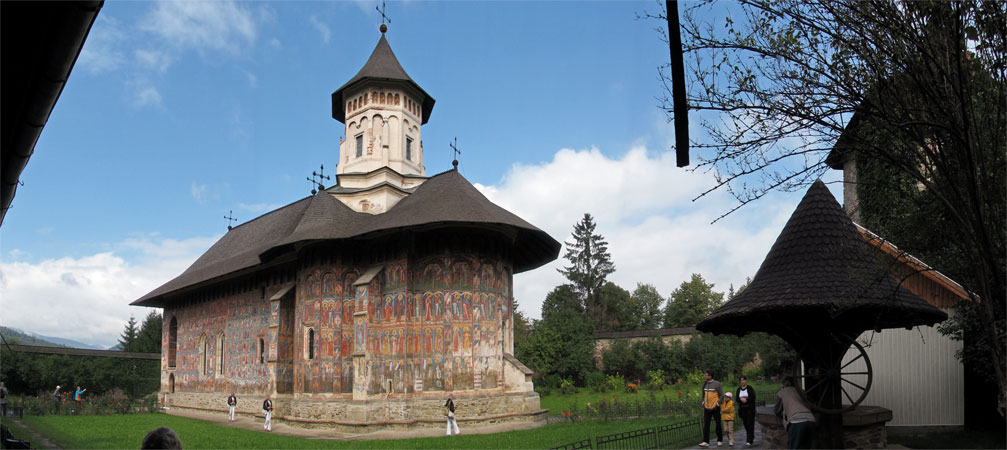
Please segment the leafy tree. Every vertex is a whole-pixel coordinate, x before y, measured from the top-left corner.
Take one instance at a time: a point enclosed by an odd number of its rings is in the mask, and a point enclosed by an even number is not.
[[[690,281],[682,283],[679,288],[673,291],[664,312],[664,328],[694,326],[720,305],[723,298],[723,293],[713,291],[714,284],[706,282],[700,274],[692,274]]]
[[[597,295],[597,308],[594,310],[602,313],[589,316],[594,320],[596,331],[626,331],[638,329],[637,325],[639,321],[638,317],[639,311],[632,303],[630,293],[626,290],[611,282],[606,282],[599,291]]]
[[[162,341],[162,316],[156,311],[151,311],[147,316],[141,326],[131,351],[153,353],[160,353]]]
[[[136,319],[131,315],[118,342],[120,350],[125,351],[131,351],[138,336],[138,331]]]
[[[603,236],[595,233],[596,225],[593,218],[589,213],[585,213],[581,221],[574,225],[573,241],[565,243],[567,249],[564,258],[569,261],[570,265],[557,270],[569,279],[575,291],[580,295],[584,302],[586,312],[590,315],[599,317],[602,323],[606,322],[606,309],[598,301],[597,294],[605,284],[607,276],[615,271],[615,267],[608,252],[608,245]]]
[[[963,339],[966,326],[973,331],[961,355],[967,365],[982,365],[999,386],[1001,415],[1007,408],[1007,320],[1007,232],[1007,132],[1007,5],[976,0],[863,2],[858,0],[742,0],[738,5],[714,11],[709,1],[688,6],[682,26],[683,48],[686,53],[689,107],[706,131],[690,144],[701,152],[699,169],[715,171],[718,182],[711,190],[726,189],[738,199],[736,209],[774,190],[800,190],[825,173],[829,151],[890,169],[916,186],[921,202],[907,210],[881,211],[882,216],[911,222],[912,209],[927,213],[925,227],[941,233],[918,248],[899,247],[912,252],[943,245],[959,263],[931,263],[982,299],[959,308],[946,330]],[[665,99],[665,110],[672,112],[670,92]]]
[[[636,315],[638,319],[636,329],[656,329],[661,327],[663,323],[663,317],[662,306],[664,299],[653,285],[638,283],[636,288],[632,294],[632,300],[638,311]]]
[[[530,339],[534,324],[520,311],[514,311],[513,316],[513,325],[514,347],[515,355],[520,361],[522,356],[518,353],[518,349],[526,342]]]
[[[519,359],[535,372],[539,379],[563,377],[582,382],[586,374],[594,369],[594,329],[592,323],[584,314],[568,309],[562,309],[545,317],[536,323],[530,337],[519,349]]]
[[[569,311],[583,314],[584,310],[582,302],[580,298],[572,286],[568,284],[564,284],[556,287],[548,294],[543,302],[542,309],[542,316],[544,320],[554,314]]]

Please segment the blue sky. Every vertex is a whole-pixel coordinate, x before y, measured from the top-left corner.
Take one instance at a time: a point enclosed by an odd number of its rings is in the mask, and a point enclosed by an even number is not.
[[[21,186],[0,230],[0,301],[4,325],[102,345],[112,345],[130,314],[142,318],[148,310],[127,304],[180,273],[225,232],[229,210],[240,223],[310,194],[307,177],[323,163],[328,174],[335,171],[343,125],[331,118],[330,94],[362,68],[379,38],[376,2],[109,2],[105,4],[24,173]],[[693,202],[692,197],[712,183],[712,175],[674,168],[673,132],[655,98],[662,95],[657,70],[670,56],[654,28],[663,23],[637,19],[637,13],[659,9],[656,2],[412,2],[389,2],[390,29],[386,37],[403,67],[437,102],[422,132],[428,176],[451,168],[450,140],[458,138],[462,174],[493,200],[563,241],[585,211],[595,215],[618,269],[611,279],[630,291],[639,282],[654,284],[665,297],[692,273],[700,273],[722,290],[753,275],[802,193],[772,195],[711,226],[710,222],[732,206],[732,200],[721,193]],[[515,278],[515,301],[528,316],[538,317],[543,296],[561,281],[559,261]]]

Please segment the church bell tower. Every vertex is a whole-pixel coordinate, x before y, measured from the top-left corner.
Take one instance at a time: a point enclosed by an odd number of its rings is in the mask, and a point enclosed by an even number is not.
[[[382,35],[366,64],[355,76],[332,94],[332,117],[345,125],[345,138],[340,144],[337,174],[342,191],[366,189],[379,184],[390,185],[407,191],[419,184],[425,177],[424,157],[420,129],[428,120],[435,101],[406,73],[399,63],[385,37],[386,26],[382,24]],[[348,200],[337,192],[331,192],[350,207],[360,211],[381,214],[399,200],[387,198],[362,203],[357,199]],[[403,191],[401,197],[409,194]]]

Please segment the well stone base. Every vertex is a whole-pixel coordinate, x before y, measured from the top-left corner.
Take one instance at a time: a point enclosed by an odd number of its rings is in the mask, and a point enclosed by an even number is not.
[[[886,423],[892,419],[892,410],[878,406],[860,406],[856,409],[843,414],[843,436],[844,448],[853,449],[887,448],[887,436]],[[773,406],[758,407],[756,419],[762,431],[762,448],[787,448],[787,435],[780,420],[774,413]]]

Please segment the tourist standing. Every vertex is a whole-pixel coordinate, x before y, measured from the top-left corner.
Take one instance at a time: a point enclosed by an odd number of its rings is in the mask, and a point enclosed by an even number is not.
[[[0,380],[0,417],[6,418],[7,414],[7,399],[8,391],[3,382]]]
[[[732,392],[727,392],[721,406],[721,418],[723,425],[723,430],[727,437],[731,447],[734,447],[734,438],[735,404],[732,398]]]
[[[704,409],[703,440],[699,446],[704,448],[709,447],[710,429],[710,423],[711,419],[715,421],[715,427],[717,438],[717,447],[722,446],[723,436],[723,432],[720,417],[720,406],[723,395],[723,391],[721,383],[713,378],[712,373],[708,370],[704,372],[705,381],[702,386],[701,403]]]
[[[54,402],[58,404],[60,401],[61,390],[61,386],[57,385],[56,388],[53,393],[53,398]]]
[[[787,433],[787,449],[793,449],[810,448],[811,441],[813,434],[813,428],[816,422],[814,416],[796,388],[793,384],[793,377],[788,376],[783,379],[782,387],[777,394],[777,402],[775,408],[776,415],[782,419]]]
[[[271,418],[273,409],[273,405],[268,395],[267,395],[263,403],[262,407],[265,417],[264,426],[264,430],[271,433]]]
[[[455,406],[453,400],[453,395],[449,394],[448,398],[444,406],[444,412],[446,417],[447,425],[446,435],[452,435],[452,427],[456,435],[461,434],[455,417]]]
[[[237,402],[236,395],[232,392],[230,396],[229,396],[227,400],[227,404],[229,409],[229,421],[235,421],[235,413]]]
[[[735,394],[737,405],[737,413],[740,417],[746,431],[746,446],[749,447],[753,445],[755,428],[754,421],[756,410],[756,395],[755,391],[751,386],[747,384],[747,378],[743,375],[740,379],[740,386]]]
[[[80,407],[81,402],[84,391],[85,393],[87,388],[83,389],[78,385],[75,392],[74,399],[75,403],[72,412],[76,412]]]

